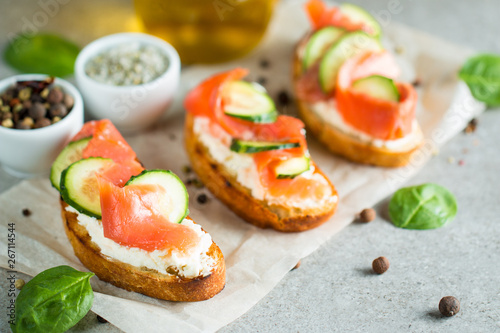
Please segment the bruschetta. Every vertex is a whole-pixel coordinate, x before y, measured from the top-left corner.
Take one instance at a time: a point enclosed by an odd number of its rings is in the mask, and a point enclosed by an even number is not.
[[[247,70],[238,68],[211,77],[189,92],[185,100],[186,115],[185,130],[185,143],[192,167],[206,187],[219,199],[244,220],[261,228],[271,228],[286,232],[304,231],[318,226],[326,221],[334,214],[338,201],[337,193],[331,182],[312,160],[307,148],[304,125],[300,120],[289,116],[279,115],[273,101],[262,86],[241,80],[247,75]]]
[[[84,265],[101,279],[121,288],[161,299],[173,301],[201,301],[212,297],[222,290],[225,284],[225,264],[223,254],[210,235],[188,217],[188,194],[184,185],[173,172],[165,170],[146,170],[138,161],[135,153],[108,119],[86,123],[82,129],[62,151],[53,164],[50,177],[53,186],[60,192],[61,213],[66,233],[76,255]]]
[[[356,162],[387,167],[396,167],[405,165],[409,162],[412,155],[423,143],[423,135],[415,116],[417,101],[417,94],[413,86],[407,83],[397,81],[399,69],[392,55],[383,48],[379,40],[381,32],[380,26],[371,15],[359,7],[349,4],[343,4],[338,7],[329,8],[320,0],[311,0],[305,5],[313,29],[297,43],[293,59],[293,84],[300,116],[312,134],[331,151]]]

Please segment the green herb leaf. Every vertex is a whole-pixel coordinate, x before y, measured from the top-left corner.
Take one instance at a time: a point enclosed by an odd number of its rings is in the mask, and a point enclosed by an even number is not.
[[[443,226],[454,218],[457,212],[457,206],[455,198],[447,189],[438,185],[429,183],[417,186],[403,188],[397,191],[392,198],[389,204],[389,215],[394,225],[401,228],[412,229],[431,229],[438,228]]]
[[[21,333],[25,332],[38,333],[52,332],[53,333],[64,332],[72,327],[82,319],[90,309],[92,305],[94,296],[89,280],[94,274],[85,272],[78,271],[68,266],[59,266],[47,270],[37,275],[25,285],[17,297],[15,306],[16,310],[16,317],[15,324],[11,324],[12,333]]]
[[[483,54],[468,59],[460,71],[459,76],[468,86],[474,98],[491,106],[496,106],[500,105],[500,56],[489,54]]]
[[[74,64],[79,51],[79,47],[67,40],[56,35],[48,34],[37,34],[35,35],[19,35],[9,43],[4,53],[4,58],[7,63],[19,71],[26,73],[39,73],[54,76],[63,77],[72,74],[74,70]]]

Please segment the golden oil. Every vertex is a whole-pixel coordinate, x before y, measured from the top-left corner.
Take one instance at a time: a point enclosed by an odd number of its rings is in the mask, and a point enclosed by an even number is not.
[[[135,9],[145,31],[164,39],[170,43],[177,49],[184,64],[195,63],[214,63],[223,62],[241,57],[249,52],[259,43],[265,32],[274,8],[276,0],[135,0]]]

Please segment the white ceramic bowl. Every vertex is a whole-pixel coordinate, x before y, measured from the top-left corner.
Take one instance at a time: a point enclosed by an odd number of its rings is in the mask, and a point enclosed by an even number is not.
[[[83,124],[83,103],[81,95],[75,87],[70,83],[60,78],[56,78],[54,84],[60,87],[74,98],[74,106],[67,116],[58,122],[49,126],[37,129],[23,130],[7,128],[0,126],[0,163],[7,172],[18,177],[31,177],[39,175],[47,175],[54,160],[65,145],[81,128]],[[48,75],[34,74],[27,74],[10,77],[0,81],[0,92],[3,92],[18,81],[37,80],[44,80]]]
[[[126,133],[136,132],[149,126],[158,120],[170,105],[178,88],[180,73],[180,61],[178,53],[170,44],[159,38],[144,33],[120,33],[102,37],[87,45],[78,55],[75,65],[75,75],[77,84],[84,98],[86,109],[92,117],[100,119],[106,118],[111,120],[120,131]],[[117,86],[101,83],[88,76],[85,71],[85,66],[90,59],[102,52],[114,46],[132,42],[138,42],[142,44],[155,46],[163,52],[169,61],[168,69],[160,76],[151,82],[139,85],[123,86]]]

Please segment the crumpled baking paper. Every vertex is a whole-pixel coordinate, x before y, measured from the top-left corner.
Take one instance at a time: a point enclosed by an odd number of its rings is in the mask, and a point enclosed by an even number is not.
[[[214,331],[238,318],[264,297],[299,260],[309,254],[351,222],[361,209],[372,206],[392,193],[421,168],[440,146],[464,128],[469,120],[484,110],[484,105],[473,100],[465,84],[458,82],[456,71],[472,52],[394,23],[385,29],[384,43],[389,50],[398,49],[402,53],[397,55],[406,80],[420,80],[417,116],[425,136],[425,144],[406,167],[390,169],[358,165],[332,155],[309,135],[308,139],[311,155],[336,186],[340,199],[337,212],[330,221],[316,229],[301,233],[285,234],[270,230],[262,230],[244,222],[209,194],[209,202],[203,206],[195,201],[197,192],[208,193],[206,189],[190,189],[190,215],[209,232],[224,253],[227,269],[227,284],[223,291],[210,300],[194,303],[177,303],[159,300],[123,290],[94,278],[95,301],[92,310],[125,332],[207,332]],[[268,33],[260,47],[245,59],[218,66],[194,66],[183,68],[179,97],[164,122],[146,132],[126,138],[137,153],[140,160],[149,168],[171,169],[186,180],[181,168],[188,163],[183,144],[183,118],[182,100],[187,91],[212,74],[239,66],[251,69],[250,79],[267,78],[266,86],[273,97],[283,90],[291,92],[291,58],[294,44],[308,30],[308,24],[300,4],[293,3],[280,3]],[[16,270],[33,275],[53,266],[66,264],[81,270],[86,270],[74,255],[62,225],[57,191],[51,187],[48,179],[26,180],[0,195],[0,235],[7,235],[7,223],[16,223]],[[6,250],[0,253],[0,266],[7,268]],[[291,104],[280,111],[295,115],[295,108]],[[0,248],[7,249],[7,236],[0,238]],[[31,216],[25,217],[20,213],[24,207],[33,211]],[[259,67],[261,59],[269,60],[269,68]]]

